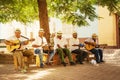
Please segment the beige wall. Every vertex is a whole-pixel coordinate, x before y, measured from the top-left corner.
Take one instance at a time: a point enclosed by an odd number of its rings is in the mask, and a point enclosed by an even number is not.
[[[99,6],[98,9],[98,14],[101,18],[102,16],[102,18],[98,20],[98,29],[99,43],[102,44],[100,43],[104,44],[102,43],[107,43],[109,47],[110,46],[116,46],[116,22],[115,15],[114,14],[110,15],[109,14],[109,10],[108,12],[107,8],[103,8]]]

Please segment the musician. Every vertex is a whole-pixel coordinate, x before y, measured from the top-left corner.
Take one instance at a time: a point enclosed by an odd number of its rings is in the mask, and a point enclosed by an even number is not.
[[[20,71],[26,72],[26,68],[25,67],[23,55],[22,50],[24,49],[24,45],[27,45],[28,44],[28,40],[27,42],[26,39],[22,37],[21,38],[21,33],[20,29],[16,29],[15,31],[15,35],[10,37],[5,40],[5,44],[10,46],[11,50],[9,50],[13,53],[14,65],[16,71],[22,70]],[[22,43],[21,44],[21,42],[22,42]],[[13,48],[13,49],[12,50],[12,48]],[[19,65],[19,66],[18,67],[18,65]]]
[[[50,45],[49,43],[50,47],[49,46],[50,49],[50,53],[52,50],[52,54],[50,54],[50,56],[48,60],[49,63],[52,59],[55,53],[54,52],[54,43],[55,33],[52,33],[50,36]]]
[[[44,30],[41,28],[38,33],[38,35],[33,43],[32,47],[36,48],[35,49],[35,53],[39,55],[40,61],[40,67],[43,68],[44,67],[43,60],[43,52],[46,53],[48,53],[48,52],[49,51],[44,51],[43,49],[45,45],[46,47],[47,43],[46,38],[44,36]],[[52,54],[53,54],[53,51],[50,51],[49,53]]]
[[[61,62],[65,67],[66,65],[64,58],[66,56],[68,56],[70,64],[71,65],[75,65],[75,64],[72,59],[70,51],[67,47],[67,40],[66,39],[62,37],[62,32],[57,32],[57,36],[54,40],[54,47],[56,51],[60,57],[60,58],[62,62]]]
[[[103,59],[103,51],[99,48],[98,47],[99,44],[98,43],[97,37],[99,37],[95,34],[96,33],[92,34],[92,38],[89,38],[85,40],[85,44],[88,45],[90,47],[89,50],[91,52],[95,55],[96,59],[96,61],[97,63],[104,62]],[[87,50],[87,46],[86,47]]]
[[[76,57],[77,60],[76,61],[77,63],[82,64],[83,64],[84,58],[88,57],[87,56],[87,52],[85,52],[85,51],[80,49],[80,47],[82,47],[80,44],[80,42],[78,38],[77,37],[77,32],[73,32],[72,36],[74,37],[69,40],[69,44],[71,52],[72,53],[77,54]]]

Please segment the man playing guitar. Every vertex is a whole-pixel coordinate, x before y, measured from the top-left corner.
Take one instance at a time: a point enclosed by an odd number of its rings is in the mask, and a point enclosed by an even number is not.
[[[24,45],[27,45],[29,41],[22,37],[21,38],[21,33],[20,29],[16,29],[15,31],[15,35],[12,36],[8,38],[4,41],[7,46],[7,48],[12,54],[13,52],[13,56],[15,69],[17,72],[19,69],[23,72],[26,72],[24,61],[23,55],[23,51],[22,50],[24,49]]]
[[[98,47],[99,45],[98,46],[97,35],[96,34],[92,34],[92,38],[87,38],[89,39],[85,40],[85,45],[86,43],[85,48],[94,54],[96,58],[96,61],[97,63],[104,62],[103,59],[103,51]]]

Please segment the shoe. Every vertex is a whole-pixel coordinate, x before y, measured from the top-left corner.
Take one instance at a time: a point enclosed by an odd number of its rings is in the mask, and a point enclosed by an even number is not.
[[[70,65],[75,65],[75,63],[74,62],[70,62]]]
[[[26,73],[28,71],[26,69],[22,69],[21,71],[22,73]]]
[[[79,62],[79,64],[83,64],[83,62]]]
[[[40,65],[40,68],[43,68],[44,66],[42,62]]]
[[[62,66],[66,66],[67,63],[64,62],[60,63],[64,65]]]
[[[48,63],[47,61],[46,65],[52,65],[52,63]]]
[[[106,62],[103,60],[99,61],[102,62]]]
[[[101,61],[97,60],[99,61],[95,61],[99,64]]]

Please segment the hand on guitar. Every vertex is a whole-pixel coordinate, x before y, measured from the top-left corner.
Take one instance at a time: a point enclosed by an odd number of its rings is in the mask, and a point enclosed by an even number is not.
[[[24,45],[26,45],[30,42],[28,41],[34,41],[36,39],[32,38],[30,39],[29,39],[23,42]]]
[[[96,44],[95,42],[85,42],[86,46],[85,44],[85,48],[88,50],[93,50],[91,49],[95,48]]]
[[[6,47],[8,51],[11,51],[9,52],[16,50],[14,49],[18,49],[22,46],[21,45],[19,40],[16,40],[12,41],[14,40],[10,41],[6,40],[5,43],[7,46]]]
[[[32,44],[32,47],[37,48],[42,46],[43,45],[38,45],[34,44],[33,46]]]
[[[9,42],[9,43],[10,46],[14,46],[18,44],[11,42]]]
[[[94,42],[85,42],[85,44],[90,44],[88,45],[96,46],[96,43]]]

